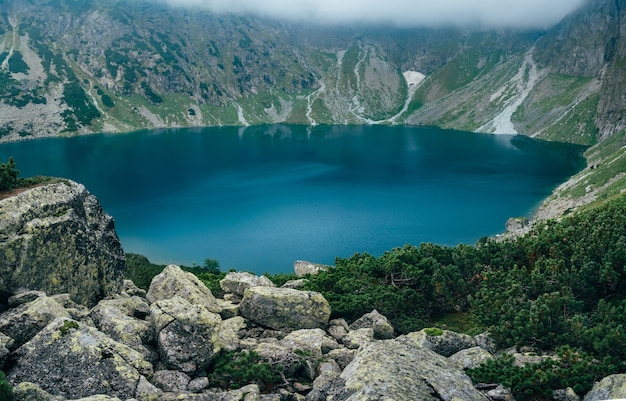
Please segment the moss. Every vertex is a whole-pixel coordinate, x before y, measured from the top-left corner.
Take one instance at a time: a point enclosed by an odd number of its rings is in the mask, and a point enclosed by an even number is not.
[[[58,331],[60,332],[62,336],[63,336],[67,335],[70,329],[79,329],[79,325],[77,322],[69,320],[65,320],[63,326],[59,327]]]
[[[437,337],[443,335],[443,330],[439,328],[425,328],[424,331],[427,335],[434,337]]]

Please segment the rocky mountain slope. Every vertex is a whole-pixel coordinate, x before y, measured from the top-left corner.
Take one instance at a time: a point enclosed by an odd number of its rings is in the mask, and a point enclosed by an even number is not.
[[[543,62],[551,51],[569,52],[565,43],[552,47],[562,31],[576,43],[590,32],[567,32],[567,22],[544,35],[540,32],[484,32],[453,29],[345,28],[297,24],[248,16],[222,15],[163,7],[145,2],[78,2],[67,0],[10,0],[0,5],[0,53],[4,100],[0,108],[0,128],[5,141],[22,137],[176,126],[237,125],[284,122],[308,124],[331,123],[367,123],[428,124],[477,131],[536,135],[589,144],[595,140],[594,118],[602,81],[614,78],[600,75],[600,70],[619,57],[605,56],[618,21],[608,20],[597,41],[603,45],[582,55],[581,68],[569,68],[557,59],[551,64]],[[599,127],[611,126],[610,115],[603,112]],[[607,11],[591,9],[583,13],[601,14]],[[597,65],[598,58],[608,60]]]

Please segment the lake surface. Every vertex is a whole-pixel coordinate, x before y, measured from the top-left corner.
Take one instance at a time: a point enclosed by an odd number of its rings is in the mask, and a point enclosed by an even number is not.
[[[432,242],[444,245],[475,244],[479,238],[501,233],[508,217],[529,216],[552,189],[585,166],[580,147],[538,141],[522,136],[496,136],[427,128],[371,126],[276,126],[164,130],[123,134],[44,139],[0,145],[0,161],[14,155],[22,176],[45,175],[66,177],[82,183],[99,198],[105,210],[115,218],[117,232],[126,251],[144,254],[157,263],[202,264],[206,257],[217,259],[224,270],[232,268],[260,273],[291,272],[297,258],[332,265],[336,257],[348,257],[357,251],[378,255],[399,245]]]

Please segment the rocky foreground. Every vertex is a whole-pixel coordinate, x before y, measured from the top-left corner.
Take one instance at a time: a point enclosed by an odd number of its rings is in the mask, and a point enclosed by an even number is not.
[[[19,401],[110,400],[268,400],[434,400],[511,400],[510,392],[496,383],[475,386],[463,371],[493,357],[496,351],[487,334],[475,337],[442,330],[423,330],[398,337],[385,317],[374,310],[351,324],[342,319],[330,320],[331,307],[321,294],[298,290],[296,281],[277,289],[269,279],[245,273],[229,273],[219,284],[226,295],[217,299],[197,277],[171,264],[153,280],[147,293],[123,278],[123,254],[111,219],[82,185],[67,181],[36,188],[0,202],[0,364]],[[281,383],[221,384],[211,379],[215,361],[224,350],[257,354],[263,363],[281,367]],[[626,375],[613,375],[596,384],[584,401],[626,397]],[[571,389],[563,389],[554,396],[560,400],[580,400]],[[517,363],[532,362],[536,357],[515,353]]]

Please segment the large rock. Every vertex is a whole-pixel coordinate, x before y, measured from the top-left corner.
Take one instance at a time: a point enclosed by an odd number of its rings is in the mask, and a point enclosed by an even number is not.
[[[373,329],[374,337],[378,339],[389,339],[394,337],[394,329],[386,317],[380,314],[377,310],[373,310],[373,311],[364,315],[349,326],[350,330],[355,330],[363,328],[369,328]]]
[[[211,291],[192,273],[186,272],[176,265],[169,265],[159,274],[153,278],[146,296],[147,300],[151,303],[161,300],[169,299],[177,296],[184,299],[193,305],[199,305],[211,312],[218,313],[222,311]]]
[[[235,351],[239,349],[240,345],[240,338],[238,334],[240,330],[244,329],[246,325],[244,318],[240,316],[237,316],[232,318],[224,320],[222,322],[219,329],[218,336],[220,348],[230,351]]]
[[[300,277],[308,275],[315,275],[322,271],[326,271],[331,267],[327,265],[319,264],[301,260],[294,261],[294,271],[296,275]]]
[[[387,400],[402,401],[406,400],[439,401],[444,400],[487,401],[486,397],[474,387],[468,376],[453,366],[442,356],[418,344],[407,337],[403,336],[393,340],[375,341],[361,347],[353,360],[343,371],[340,376],[330,380],[318,380],[306,400],[313,401],[332,399],[350,401]]]
[[[420,345],[428,348],[441,355],[448,357],[462,350],[477,346],[476,342],[473,337],[451,331],[434,328],[428,328],[417,332],[409,333],[407,336]]]
[[[0,332],[0,370],[3,370],[6,360],[10,353],[10,350],[13,349],[15,342],[13,339]]]
[[[243,296],[246,289],[259,286],[274,287],[276,286],[271,280],[264,276],[257,276],[253,274],[245,272],[229,272],[220,282],[220,286],[223,291]]]
[[[583,401],[595,401],[615,399],[622,399],[626,398],[626,374],[616,374],[604,378],[600,381],[595,383],[591,391],[584,397]]]
[[[278,330],[284,330],[291,331],[301,329],[309,329],[327,326],[331,311],[330,306],[326,300],[319,292],[301,291],[284,288],[254,287],[246,290],[240,306],[241,315],[261,325]]]
[[[124,253],[114,227],[113,219],[103,211],[97,199],[86,190],[84,186],[71,181],[64,181],[34,188],[0,201],[0,294],[11,294],[22,288],[45,291],[48,295],[68,292],[74,301],[91,307],[107,295],[118,292],[121,288],[125,266]]]
[[[150,319],[150,307],[144,299],[136,296],[125,298],[120,298],[100,301],[91,311],[91,317],[98,329],[109,336],[113,339],[121,342],[142,353],[150,360],[150,352],[145,346],[153,341],[154,337]]]
[[[70,318],[70,314],[58,303],[54,299],[45,296],[41,296],[30,302],[24,304],[0,314],[0,331],[14,339],[18,345],[24,344],[37,334],[41,330],[54,320],[61,317]]]
[[[217,314],[210,312],[201,305],[193,305],[177,296],[173,298],[159,301],[151,305],[151,317],[157,340],[159,354],[162,362],[166,364],[167,368],[191,374],[202,371],[208,367],[212,359],[220,350],[218,334],[222,319]]]
[[[458,368],[465,370],[475,368],[484,363],[494,358],[492,354],[486,350],[478,346],[462,350],[452,355],[448,358],[449,362]]]
[[[303,351],[313,356],[318,357],[340,347],[336,341],[330,337],[321,329],[304,329],[291,332],[278,342],[282,345],[282,346],[292,351]]]
[[[91,396],[97,394],[105,394],[123,399],[133,398],[141,375],[152,376],[152,365],[145,361],[141,354],[124,345],[113,340],[96,329],[69,319],[59,318],[51,323],[28,342],[14,352],[12,356],[16,361],[7,378],[12,385],[24,382],[32,382],[51,394],[72,399]]]

